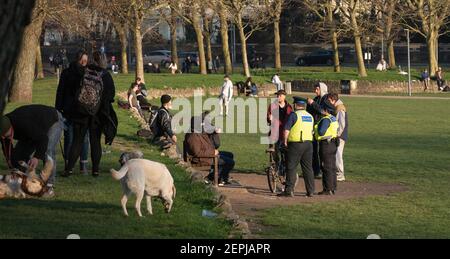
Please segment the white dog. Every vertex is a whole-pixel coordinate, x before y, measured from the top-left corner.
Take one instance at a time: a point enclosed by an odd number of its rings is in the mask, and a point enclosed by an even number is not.
[[[165,165],[147,160],[141,159],[133,159],[126,162],[118,172],[113,169],[111,170],[112,176],[115,180],[120,180],[123,188],[124,195],[121,201],[122,208],[125,215],[128,216],[128,212],[126,207],[129,196],[133,193],[137,195],[136,205],[136,209],[140,217],[142,217],[141,208],[141,204],[145,195],[147,202],[147,208],[150,215],[153,215],[153,213],[151,201],[152,197],[159,197],[163,202],[167,214],[171,211],[176,194],[176,190],[173,179],[169,171]]]

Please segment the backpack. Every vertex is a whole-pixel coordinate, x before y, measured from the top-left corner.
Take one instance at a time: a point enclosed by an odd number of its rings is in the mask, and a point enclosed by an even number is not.
[[[83,80],[82,80],[80,89],[77,98],[77,100],[82,109],[89,115],[96,115],[100,109],[103,91],[104,89],[102,77],[103,75],[103,71],[98,71],[88,68],[86,68]]]
[[[160,126],[158,125],[158,121],[157,119],[160,112],[162,112],[166,114],[168,116],[170,116],[166,110],[165,109],[162,109],[158,110],[151,110],[150,113],[149,124],[151,132],[156,136],[158,134]]]

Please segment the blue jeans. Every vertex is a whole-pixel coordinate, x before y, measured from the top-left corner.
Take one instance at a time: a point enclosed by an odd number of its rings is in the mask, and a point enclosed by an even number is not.
[[[64,153],[65,159],[66,164],[67,164],[69,157],[69,153],[72,145],[74,133],[73,132],[73,122],[72,122],[68,120],[65,121],[64,136]],[[81,152],[80,159],[80,170],[84,169],[83,168],[87,169],[89,150],[90,143],[89,140],[89,133],[87,133],[84,140]]]
[[[64,128],[64,124],[65,120],[62,115],[58,112],[58,115],[59,119],[50,129],[48,133],[48,140],[49,138],[48,145],[46,155],[50,156],[54,162],[54,166],[52,172],[52,173],[48,181],[47,185],[51,187],[55,184],[56,176],[56,168],[57,164],[56,157],[56,152],[59,145]]]

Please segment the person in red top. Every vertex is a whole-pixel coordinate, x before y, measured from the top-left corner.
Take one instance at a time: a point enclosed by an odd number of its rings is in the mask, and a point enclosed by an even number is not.
[[[285,125],[290,115],[293,111],[292,107],[286,100],[287,93],[283,90],[281,90],[276,93],[277,97],[277,101],[271,104],[268,109],[267,116],[267,121],[269,126],[271,126],[271,131],[269,134],[270,139],[270,143],[271,143],[269,148],[275,148],[275,153],[274,158],[277,163],[279,162],[280,145],[284,143],[284,133],[283,135]]]

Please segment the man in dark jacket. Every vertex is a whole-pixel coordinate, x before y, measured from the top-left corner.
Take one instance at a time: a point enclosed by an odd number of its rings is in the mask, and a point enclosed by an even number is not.
[[[3,152],[6,158],[8,165],[11,169],[16,168],[24,170],[18,163],[22,161],[27,162],[31,169],[36,169],[40,160],[45,162],[48,155],[53,159],[54,163],[52,174],[47,183],[49,189],[46,195],[48,197],[54,196],[53,186],[55,182],[56,170],[56,150],[61,137],[64,126],[64,120],[61,114],[54,108],[41,105],[30,105],[21,107],[6,115],[0,118],[0,133]],[[13,146],[13,140],[17,140],[17,144]]]
[[[193,157],[192,163],[201,166],[212,166],[211,171],[207,178],[206,182],[213,182],[214,178],[213,157],[218,156],[219,158],[219,186],[229,185],[230,176],[229,176],[235,165],[234,156],[231,152],[219,152],[220,145],[219,130],[213,126],[209,120],[208,112],[201,117],[193,117],[191,120],[191,133],[186,134],[185,138],[187,147],[186,148],[188,155]]]
[[[91,148],[92,170],[92,174],[95,178],[99,176],[99,167],[102,155],[101,137],[104,132],[105,127],[109,126],[111,120],[105,117],[111,116],[113,112],[111,104],[114,102],[115,92],[115,86],[112,77],[106,69],[106,58],[99,52],[95,52],[93,55],[93,63],[87,67],[87,71],[91,71],[101,75],[102,85],[101,95],[94,97],[100,100],[98,110],[95,111],[95,114],[91,114],[80,102],[76,96],[74,107],[71,111],[70,116],[73,122],[73,128],[74,132],[73,143],[68,155],[69,157],[65,172],[63,176],[69,176],[73,174],[73,169],[80,155],[84,139],[88,131]],[[79,93],[82,86],[81,82],[80,85],[75,89],[75,93]]]
[[[316,95],[315,100],[309,99],[308,100],[307,112],[313,116],[315,123],[317,123],[322,119],[324,112],[323,106],[327,100],[328,96],[328,88],[326,84],[322,83],[315,84],[314,91]],[[321,163],[319,155],[319,144],[315,139],[313,142],[313,167],[314,173],[316,178],[322,178]]]
[[[57,91],[55,108],[62,113],[65,119],[64,140],[64,149],[65,163],[68,164],[68,155],[73,142],[73,138],[74,134],[73,129],[73,121],[72,119],[75,114],[76,100],[77,91],[79,89],[84,76],[84,72],[88,62],[88,54],[84,51],[80,51],[77,55],[77,60],[69,65],[71,66],[62,72]],[[82,147],[80,158],[80,172],[86,176],[88,173],[88,164],[89,142],[89,134],[86,134]]]
[[[163,95],[161,98],[161,107],[159,110],[154,123],[151,126],[151,130],[155,138],[155,142],[160,145],[165,149],[169,148],[173,145],[177,143],[177,138],[175,134],[172,129],[172,117],[170,111],[172,108],[172,100],[171,96],[167,95]]]

